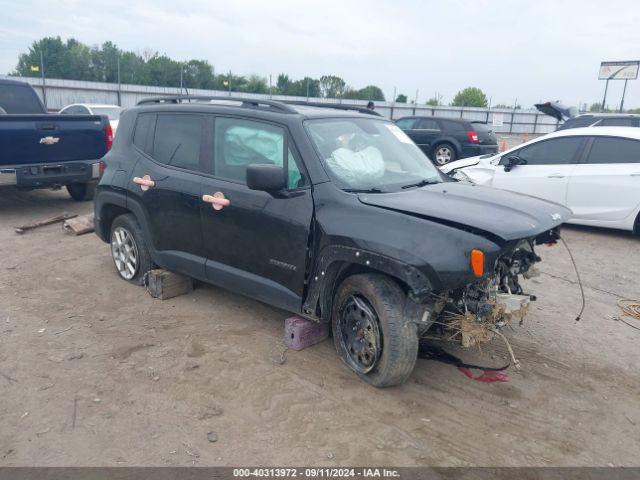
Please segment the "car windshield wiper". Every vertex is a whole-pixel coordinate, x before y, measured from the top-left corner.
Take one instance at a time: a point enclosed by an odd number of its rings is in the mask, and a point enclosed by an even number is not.
[[[441,182],[437,180],[431,180],[423,179],[418,182],[410,184],[404,185],[400,188],[405,189],[417,187],[422,187],[427,185],[431,185],[436,184]]]
[[[361,189],[349,188],[343,189],[343,191],[351,193],[384,193],[381,189],[374,187],[367,189]]]

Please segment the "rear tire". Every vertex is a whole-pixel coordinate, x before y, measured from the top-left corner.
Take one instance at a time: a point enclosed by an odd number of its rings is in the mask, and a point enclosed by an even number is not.
[[[112,223],[110,236],[112,257],[116,270],[121,278],[131,283],[138,285],[142,285],[147,272],[153,268],[153,263],[141,229],[134,215],[130,214],[125,214],[117,217]]]
[[[332,321],[332,329],[335,347],[342,360],[364,380],[375,387],[388,387],[404,383],[412,372],[416,362],[419,342],[416,325],[402,315],[406,297],[398,284],[388,277],[380,274],[358,274],[347,278],[339,287],[333,304]]]
[[[89,201],[94,199],[95,195],[96,187],[96,183],[87,183],[81,184],[70,184],[66,186],[68,192],[73,200],[78,201]]]
[[[442,166],[456,160],[457,156],[456,151],[452,144],[447,143],[443,143],[438,145],[434,148],[433,155],[433,160],[438,166]]]

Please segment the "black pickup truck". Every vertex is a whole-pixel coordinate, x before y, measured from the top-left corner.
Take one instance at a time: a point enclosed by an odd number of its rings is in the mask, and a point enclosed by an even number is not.
[[[32,87],[26,83],[12,80],[0,79],[0,186],[12,185],[21,188],[59,188],[64,185],[73,199],[79,201],[93,199],[95,188],[101,172],[100,160],[111,147],[113,136],[107,116],[67,115],[49,114]]]

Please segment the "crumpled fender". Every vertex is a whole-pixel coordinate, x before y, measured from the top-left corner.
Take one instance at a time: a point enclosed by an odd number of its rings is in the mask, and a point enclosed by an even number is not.
[[[359,248],[336,245],[330,245],[322,249],[309,283],[309,288],[303,306],[303,313],[310,315],[315,315],[318,302],[322,300],[322,295],[328,289],[332,290],[338,272],[332,266],[343,263],[347,265],[362,265],[400,280],[410,287],[410,296],[415,302],[425,298],[431,293],[432,285],[425,273],[410,265],[389,257]]]

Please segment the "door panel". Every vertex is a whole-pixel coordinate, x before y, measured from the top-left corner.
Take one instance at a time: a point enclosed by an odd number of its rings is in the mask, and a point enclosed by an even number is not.
[[[199,278],[204,278],[204,261],[200,220],[201,162],[200,157],[203,126],[203,117],[196,115],[171,115],[159,114],[149,152],[153,159],[143,155],[134,168],[133,177],[143,178],[147,175],[154,185],[145,190],[132,179],[130,189],[144,209],[150,231],[150,242],[161,257],[163,266]],[[189,167],[194,170],[188,170],[182,166]]]
[[[288,140],[282,127],[260,122],[222,117],[216,119],[213,150],[215,177],[203,178],[201,195],[223,194],[230,202],[227,207],[215,210],[210,203],[201,202],[200,209],[203,237],[203,249],[207,258],[206,275],[211,282],[289,310],[299,311],[304,291],[307,249],[313,212],[313,201],[310,188],[305,187],[293,154],[287,146]],[[246,166],[253,163],[270,163],[283,166],[286,171],[290,189],[275,196],[265,192],[250,190],[245,184]]]
[[[508,160],[507,156],[503,156],[495,173],[492,184],[495,187],[535,196],[550,201],[566,205],[568,181],[575,167],[575,161],[580,153],[584,141],[582,137],[567,137],[547,140],[528,145],[518,151],[510,153],[509,157],[517,156],[528,164],[516,166],[510,171],[505,171],[503,167],[507,164]]]
[[[440,135],[440,128],[436,120],[427,118],[419,118],[411,130],[406,132],[410,137],[426,154],[430,154],[434,140]]]
[[[622,220],[634,213],[640,201],[640,142],[636,140],[611,137],[595,137],[590,147],[585,163],[577,164],[569,182],[567,204],[573,211],[576,218],[588,220],[596,220],[611,221]]]

